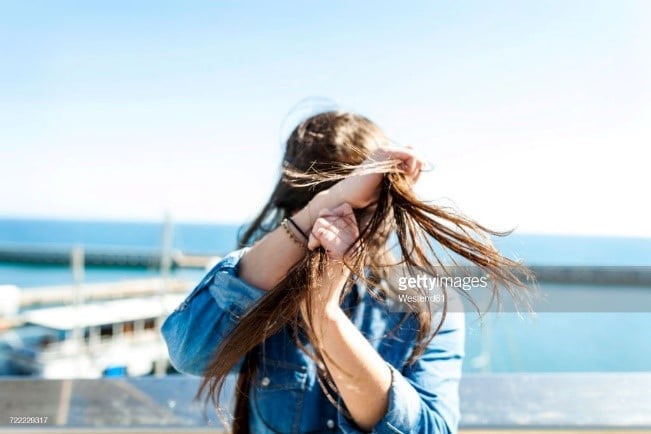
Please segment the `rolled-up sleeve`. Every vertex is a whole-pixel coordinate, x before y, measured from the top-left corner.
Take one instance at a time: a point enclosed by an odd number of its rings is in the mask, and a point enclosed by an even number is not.
[[[266,292],[250,285],[237,276],[239,261],[247,249],[242,249],[225,256],[204,278],[199,284],[171,315],[163,323],[161,331],[167,346],[172,366],[180,372],[195,375],[202,375],[216,348],[235,326],[239,320],[256,301]]]
[[[390,364],[392,380],[389,392],[389,402],[387,411],[383,418],[377,423],[372,432],[380,434],[412,434],[416,433],[429,434],[453,434],[457,432],[460,415],[458,386],[461,376],[461,368],[464,354],[465,334],[465,321],[463,312],[448,313],[442,328],[430,343],[424,353],[415,363],[400,370]],[[349,420],[340,415],[339,424],[344,433],[358,433],[362,432]]]

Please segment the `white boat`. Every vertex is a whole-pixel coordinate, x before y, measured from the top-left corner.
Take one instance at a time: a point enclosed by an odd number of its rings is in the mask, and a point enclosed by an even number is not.
[[[161,322],[183,299],[183,295],[160,295],[37,309],[24,312],[22,318],[24,324],[3,336],[5,357],[11,370],[18,374],[34,375],[44,378],[97,378],[108,375],[145,375],[155,372],[157,365],[164,370],[168,365],[167,350],[159,330]]]

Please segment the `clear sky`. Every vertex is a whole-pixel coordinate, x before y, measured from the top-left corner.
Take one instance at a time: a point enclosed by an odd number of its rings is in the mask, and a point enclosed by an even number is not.
[[[395,140],[419,148],[437,168],[424,176],[418,188],[423,197],[458,205],[464,212],[497,229],[517,227],[520,232],[651,236],[648,154],[651,137],[651,2],[618,0],[354,2],[344,1],[241,2],[233,1],[4,1],[0,2],[0,216],[149,220],[160,220],[167,210],[176,221],[239,222],[251,217],[265,200],[278,176],[282,137],[295,114],[287,115],[305,97],[327,97],[376,121]]]

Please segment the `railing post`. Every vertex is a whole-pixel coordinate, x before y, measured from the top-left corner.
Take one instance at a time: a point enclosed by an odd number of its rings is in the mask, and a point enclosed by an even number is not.
[[[84,303],[82,289],[84,277],[84,249],[82,245],[75,245],[71,252],[71,263],[73,282],[73,309],[78,312],[80,307]],[[76,322],[72,331],[74,340],[78,346],[81,346],[83,338],[78,322]]]

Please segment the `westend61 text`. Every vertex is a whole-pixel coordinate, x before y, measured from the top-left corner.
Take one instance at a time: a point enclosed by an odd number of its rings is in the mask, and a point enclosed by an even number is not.
[[[458,276],[454,277],[448,276],[433,276],[419,275],[415,277],[409,277],[403,276],[398,279],[398,289],[404,291],[410,288],[415,288],[431,290],[437,288],[455,288],[467,291],[475,287],[486,288],[488,285],[488,276]]]

